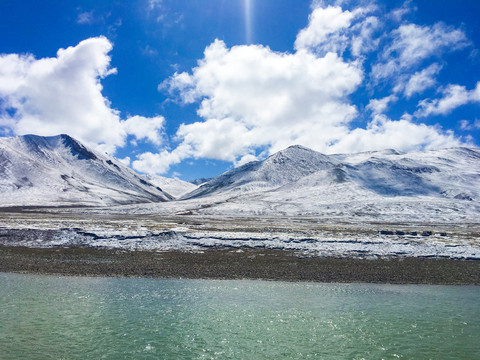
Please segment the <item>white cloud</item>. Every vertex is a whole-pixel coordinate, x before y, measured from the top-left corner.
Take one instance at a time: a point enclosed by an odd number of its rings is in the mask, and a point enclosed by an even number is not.
[[[408,115],[396,122],[378,114],[398,99],[395,94],[385,98],[372,100],[368,107],[374,117],[365,129],[350,129],[349,125],[357,114],[357,109],[350,103],[348,96],[360,86],[363,78],[363,70],[356,62],[348,63],[332,51],[324,55],[302,48],[293,53],[277,53],[264,46],[236,46],[229,48],[221,41],[217,40],[205,49],[205,56],[191,72],[176,74],[159,86],[168,89],[185,103],[199,103],[198,114],[204,120],[188,124],[182,124],[175,135],[180,145],[174,150],[140,155],[133,165],[136,170],[147,172],[166,172],[170,166],[189,158],[209,158],[230,161],[237,165],[255,159],[256,151],[263,150],[267,155],[294,144],[300,144],[325,153],[362,151],[395,147],[399,150],[405,151],[459,145],[460,141],[451,133],[436,127],[413,123]]]
[[[154,154],[150,152],[148,152],[138,155],[137,160],[133,161],[132,166],[135,170],[145,173],[152,174],[161,174],[166,173],[172,164],[176,164],[187,158],[195,156],[188,144],[181,144],[171,152],[164,150],[162,152]]]
[[[413,94],[421,93],[428,88],[433,87],[436,83],[436,79],[433,77],[440,72],[442,66],[436,63],[434,63],[421,71],[417,72],[411,76],[405,86],[404,93],[407,98],[410,98]]]
[[[439,99],[432,99],[434,100],[427,99],[420,101],[418,105],[419,109],[413,114],[418,117],[425,117],[431,115],[446,115],[458,107],[473,102],[480,102],[480,81],[476,83],[476,88],[468,91],[465,86],[455,85],[450,84],[442,90],[443,97]]]
[[[295,49],[311,49],[323,44],[328,40],[330,35],[336,33],[340,30],[349,27],[354,16],[353,12],[347,11],[343,11],[341,7],[329,6],[325,8],[320,7],[315,8],[309,17],[309,22],[308,27],[300,31],[295,42]]]
[[[378,48],[379,38],[374,38],[375,31],[380,27],[380,23],[377,17],[373,16],[368,16],[365,20],[354,25],[352,29],[355,33],[352,38],[351,49],[353,55],[357,57],[369,52]]]
[[[385,112],[388,108],[389,104],[398,100],[397,96],[392,94],[392,95],[379,99],[371,99],[366,107],[366,109],[371,111],[374,114],[381,114]]]
[[[362,73],[355,65],[346,63],[335,54],[330,53],[323,57],[318,57],[307,51],[299,51],[295,54],[277,53],[264,46],[236,46],[228,50],[223,42],[218,40],[205,49],[205,57],[193,71],[191,75],[185,73],[174,75],[169,84],[171,89],[179,91],[185,102],[201,100],[199,114],[206,119],[224,119],[230,117],[236,121],[240,120],[247,127],[256,126],[260,124],[291,124],[293,119],[297,122],[309,121],[318,115],[329,115],[321,121],[335,123],[356,111],[342,100],[361,83]],[[337,115],[324,106],[338,101]]]
[[[152,143],[156,145],[161,145],[162,141],[162,137],[165,120],[163,116],[157,116],[152,118],[148,118],[141,116],[137,115],[129,118],[121,123],[126,133],[134,136],[137,140],[146,139]]]
[[[471,126],[469,121],[467,120],[461,120],[460,123],[460,128],[463,130],[471,130],[472,128],[472,126]]]
[[[459,146],[463,143],[450,131],[443,132],[442,130],[436,127],[413,123],[406,117],[397,121],[392,120],[383,115],[376,115],[366,129],[357,128],[344,135],[339,142],[332,147],[331,151],[336,152],[359,152],[367,150],[381,150],[389,148],[405,152],[417,150],[427,150]]]
[[[374,65],[372,69],[372,77],[377,80],[392,77],[396,77],[403,71],[410,69],[425,60],[433,56],[439,56],[444,52],[457,50],[463,48],[469,44],[466,36],[464,32],[441,23],[437,23],[432,26],[421,26],[414,24],[404,24],[390,34],[393,40],[391,44],[387,47],[381,56],[382,61]]]
[[[362,72],[357,66],[345,62],[334,53],[319,57],[306,50],[300,50],[293,54],[275,52],[264,46],[236,46],[230,49],[221,41],[217,40],[205,49],[205,56],[191,74],[186,73],[176,74],[163,85],[179,95],[185,104],[200,101],[198,113],[205,121],[181,125],[176,135],[182,151],[165,152],[140,156],[134,167],[139,170],[148,170],[155,163],[157,169],[166,169],[167,164],[173,164],[189,157],[204,157],[240,163],[245,154],[252,154],[257,147],[267,146],[272,152],[297,143],[314,148],[326,149],[325,144],[338,138],[339,134],[344,133],[347,125],[357,112],[356,108],[348,103],[347,96],[355,90],[362,80]]]
[[[323,7],[321,3],[316,3],[310,16],[308,26],[300,31],[297,36],[295,43],[295,50],[308,50],[323,54],[330,52],[341,54],[349,47],[353,55],[357,57],[375,49],[379,40],[374,38],[374,33],[380,25],[377,16],[366,16],[378,8],[372,5],[356,8],[352,11],[344,10],[339,6],[331,6]]]
[[[163,118],[148,119],[135,117],[122,121],[117,110],[112,109],[109,100],[102,95],[101,79],[116,73],[116,69],[110,67],[110,58],[109,54],[113,45],[104,37],[86,39],[73,47],[58,50],[56,58],[35,59],[32,55],[0,55],[0,124],[9,127],[14,134],[20,135],[30,133],[47,136],[67,133],[90,145],[94,146],[103,151],[114,153],[117,147],[122,147],[128,134],[132,134],[139,139],[144,138],[159,143],[158,134],[147,133],[160,130],[163,123]]]
[[[461,130],[469,131],[477,129],[480,129],[480,121],[479,119],[475,119],[474,121],[465,120],[461,120],[460,122],[460,126]]]
[[[94,20],[93,11],[92,9],[92,11],[79,13],[78,17],[77,18],[77,23],[80,24],[92,24]]]
[[[391,18],[395,21],[400,22],[405,16],[406,15],[413,11],[416,11],[416,7],[412,8],[411,4],[411,0],[408,0],[403,3],[401,7],[393,9],[388,15]]]
[[[253,142],[256,142],[255,135],[249,129],[242,121],[236,121],[231,118],[217,119],[213,118],[205,121],[186,125],[182,124],[177,132],[177,137],[183,140],[183,144],[188,144],[191,151],[196,157],[210,158],[228,161],[235,161],[236,157],[246,152]]]
[[[121,159],[117,159],[126,166],[130,166],[131,160],[131,158],[127,156],[127,157]]]
[[[240,159],[234,163],[234,166],[237,167],[241,166],[250,162],[257,161],[258,161],[258,157],[252,154],[247,154],[243,156]]]

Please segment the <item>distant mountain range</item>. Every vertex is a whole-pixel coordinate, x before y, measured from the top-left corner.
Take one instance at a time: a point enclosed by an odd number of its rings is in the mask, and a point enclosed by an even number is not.
[[[309,189],[312,195],[314,189],[323,189],[332,196],[342,187],[343,191],[335,196],[350,196],[361,193],[388,197],[403,196],[430,196],[472,201],[480,198],[480,149],[456,148],[433,151],[402,154],[394,150],[348,154],[325,155],[301,146],[292,146],[276,153],[262,161],[252,162],[225,173],[205,183],[198,188],[184,196],[185,199],[203,197],[223,193],[235,195],[254,192],[285,193],[292,194]]]
[[[289,214],[315,214],[322,213],[360,215],[367,213],[428,213],[457,214],[467,210],[472,214],[480,213],[480,150],[473,148],[458,148],[402,154],[394,150],[348,154],[326,155],[301,146],[292,146],[273,155],[262,161],[251,162],[211,179],[203,179],[200,186],[179,180],[155,176],[140,176],[113,158],[93,151],[67,135],[48,137],[27,135],[14,138],[0,138],[0,194],[2,206],[29,205],[43,206],[64,205],[81,205],[92,206],[170,201],[177,197],[186,203],[205,204],[198,208],[204,213]]]
[[[194,209],[190,208],[189,213],[209,215],[243,216],[262,215],[313,216],[325,219],[346,219],[358,221],[380,219],[384,221],[426,221],[453,222],[478,221],[480,217],[480,149],[463,147],[403,154],[393,150],[345,154],[325,155],[301,146],[292,146],[261,161],[250,163],[227,172],[205,183],[182,197],[203,205]]]

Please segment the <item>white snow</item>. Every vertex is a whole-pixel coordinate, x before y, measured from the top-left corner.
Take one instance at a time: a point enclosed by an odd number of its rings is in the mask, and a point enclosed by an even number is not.
[[[128,250],[166,251],[172,250],[193,251],[203,251],[214,248],[237,250],[246,248],[290,250],[300,256],[318,256],[351,257],[371,259],[378,257],[442,257],[458,259],[480,259],[480,243],[467,231],[456,225],[447,228],[448,233],[443,233],[445,226],[438,228],[426,237],[421,233],[427,229],[432,229],[428,224],[401,227],[385,224],[363,224],[349,225],[319,224],[312,219],[276,219],[272,218],[254,219],[216,218],[201,217],[179,226],[180,218],[142,218],[90,217],[82,219],[78,217],[53,218],[25,214],[12,218],[3,218],[0,230],[0,245],[40,247],[73,246],[84,246]],[[378,230],[390,226],[394,233],[387,235]],[[479,225],[475,224],[470,230],[478,233]]]
[[[93,206],[147,202],[157,202],[169,200],[171,197],[143,179],[116,159],[87,148],[72,138],[66,135],[43,137],[32,135],[27,135],[14,138],[0,138],[0,186],[1,206],[70,206],[74,205]]]
[[[187,182],[177,178],[169,178],[158,175],[144,175],[144,178],[148,181],[174,197],[178,198],[185,194],[193,191],[199,187],[189,182]]]
[[[358,217],[372,219],[376,218],[407,221],[414,220],[447,222],[456,221],[474,221],[480,219],[480,149],[457,148],[425,152],[401,154],[392,150],[348,155],[325,155],[300,147],[291,147],[260,162],[251,163],[226,173],[208,182],[184,197],[191,200],[184,202],[184,208],[199,214],[220,215],[259,215],[320,216],[324,218],[342,218],[351,220]]]

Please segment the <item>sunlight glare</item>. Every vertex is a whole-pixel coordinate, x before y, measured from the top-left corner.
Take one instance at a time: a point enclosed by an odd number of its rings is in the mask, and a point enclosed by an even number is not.
[[[244,5],[245,25],[245,31],[246,43],[251,45],[252,41],[252,5],[251,7],[252,0],[244,0]]]

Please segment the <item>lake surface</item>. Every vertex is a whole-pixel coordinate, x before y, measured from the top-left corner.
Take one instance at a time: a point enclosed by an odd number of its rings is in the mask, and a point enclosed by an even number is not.
[[[480,286],[440,286],[295,283],[256,281],[173,280],[157,279],[64,277],[10,274],[0,273],[0,359],[300,359],[304,358],[323,359],[480,359]]]

